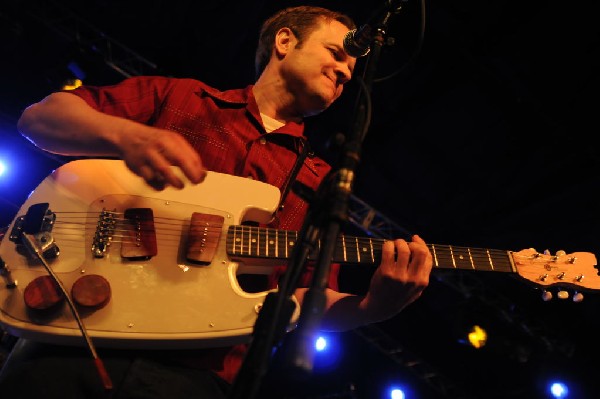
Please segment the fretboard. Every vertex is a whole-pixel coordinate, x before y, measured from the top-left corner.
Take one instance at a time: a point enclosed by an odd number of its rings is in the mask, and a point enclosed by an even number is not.
[[[298,232],[251,226],[236,225],[228,227],[226,246],[229,257],[248,258],[278,259],[285,260],[291,257],[298,238]],[[486,271],[511,272],[515,270],[512,260],[511,252],[501,250],[473,248],[458,246],[434,244],[427,244],[433,256],[434,267],[442,269],[456,269]],[[337,240],[331,262],[345,264],[364,264],[379,265],[381,258],[382,246],[385,239],[340,235]]]

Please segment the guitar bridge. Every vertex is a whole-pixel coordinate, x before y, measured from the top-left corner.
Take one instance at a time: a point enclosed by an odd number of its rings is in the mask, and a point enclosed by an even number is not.
[[[51,233],[53,227],[57,216],[49,209],[49,203],[39,203],[29,207],[27,213],[23,216],[18,217],[10,234],[9,239],[17,244],[17,250],[22,252],[27,246],[23,238],[24,234],[30,234],[39,247],[41,252],[45,258],[55,258],[61,253]]]

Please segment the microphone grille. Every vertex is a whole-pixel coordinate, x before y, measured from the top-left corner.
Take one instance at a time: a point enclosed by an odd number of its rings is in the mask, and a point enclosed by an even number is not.
[[[357,58],[365,56],[369,52],[370,48],[368,44],[362,44],[358,43],[356,37],[357,29],[352,29],[345,34],[343,41],[343,47],[347,54],[353,57]]]

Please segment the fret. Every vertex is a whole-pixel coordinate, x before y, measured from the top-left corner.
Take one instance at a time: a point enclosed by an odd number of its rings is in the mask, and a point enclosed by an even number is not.
[[[265,247],[264,240],[265,242],[264,236],[265,234],[264,229],[260,229],[257,227],[252,228],[256,237],[256,245],[255,243],[256,251],[256,255],[262,258],[263,257],[265,256],[265,250],[264,245]]]
[[[244,235],[244,231],[243,226],[239,226],[237,230],[237,238],[236,242],[238,254],[242,255],[244,254],[243,250],[244,246],[243,245]]]
[[[490,267],[487,270],[493,271],[510,272],[514,271],[514,266],[510,257],[507,251],[495,250],[486,250],[488,257],[488,263]]]
[[[275,257],[278,258],[279,258],[279,232],[277,231],[275,231]]]
[[[263,239],[264,245],[264,251],[263,255],[266,257],[270,257],[269,246],[269,229],[264,229],[264,241]]]
[[[251,227],[247,226],[243,226],[241,227],[245,230],[247,237],[245,241],[246,241],[247,250],[246,254],[248,255],[252,255],[251,249],[252,247],[252,241]]]
[[[236,248],[235,246],[238,241],[238,239],[237,235],[238,229],[236,228],[233,229],[234,233],[232,245],[233,253],[234,255],[236,252]]]
[[[254,247],[254,253],[258,256],[260,257],[262,255],[260,249],[260,229],[256,227],[252,227],[251,230],[253,233],[253,237],[255,237],[251,240]]]
[[[243,226],[240,226],[241,233],[240,238],[240,253],[243,255],[247,255],[247,256],[251,255],[250,249],[250,245],[251,233],[248,226],[247,226],[241,225]]]
[[[256,250],[255,249],[257,256],[261,256],[260,245],[260,229],[256,228],[252,229],[256,232],[255,246]]]
[[[454,264],[454,268],[466,270],[471,269],[476,269],[472,259],[470,248],[464,247],[451,247],[452,255]]]
[[[260,251],[260,231],[261,230],[256,227],[251,227],[247,229],[252,237],[252,239],[248,241],[250,241],[250,245],[252,246],[252,250],[249,252],[252,254],[259,257],[263,254]]]
[[[432,254],[433,260],[433,266],[436,267],[440,267],[439,261],[437,255],[437,249],[436,245],[432,244],[429,247]]]
[[[359,246],[359,242],[357,237],[355,237],[356,251],[357,255],[356,258],[356,262],[361,263],[361,249]]]
[[[372,262],[374,263],[378,261],[376,260],[381,258],[381,250],[382,242],[379,242],[379,244],[376,248],[373,244],[373,240],[369,237],[369,243],[370,245]]]
[[[489,251],[486,250],[486,252],[490,266],[491,270],[494,270],[494,265],[490,255]]]
[[[468,248],[468,253],[470,262],[472,266],[473,270],[475,270],[475,265],[473,259],[472,253],[470,248]]]
[[[243,225],[241,227],[241,234],[240,249],[240,253],[243,255],[248,255],[250,254],[245,251],[246,248],[247,238],[246,239],[247,233],[247,227]]]
[[[343,257],[343,261],[346,262],[347,262],[347,255],[346,246],[345,237],[346,236],[342,235],[342,241]]]
[[[368,251],[370,255],[371,262],[374,263],[374,253],[372,239],[370,238],[368,238]]]
[[[451,247],[449,246],[435,246],[435,266],[442,268],[456,268],[456,265],[452,256]]]
[[[287,259],[289,258],[288,247],[288,232],[286,229],[285,234],[285,258]]]
[[[473,259],[476,270],[489,271],[494,271],[494,266],[491,254],[488,249],[484,249],[473,252]]]
[[[358,263],[373,263],[375,259],[374,252],[373,244],[371,238],[364,239],[359,237],[356,238],[357,246],[356,244],[358,255],[358,260],[357,258]]]

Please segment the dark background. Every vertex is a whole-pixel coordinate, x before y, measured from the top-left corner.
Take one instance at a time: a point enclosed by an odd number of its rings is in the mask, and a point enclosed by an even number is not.
[[[353,192],[397,229],[418,233],[430,243],[513,250],[529,249],[600,254],[598,190],[599,180],[598,108],[600,32],[596,2],[438,0],[425,2],[425,26],[421,25],[422,2],[409,0],[392,19],[385,35],[396,43],[383,48],[376,77],[394,76],[373,85],[373,114]],[[12,162],[14,169],[0,181],[0,223],[7,226],[30,191],[49,173],[67,159],[43,154],[18,135],[14,124],[23,108],[58,88],[78,68],[84,72],[86,84],[111,84],[124,78],[125,74],[154,74],[197,78],[224,90],[253,83],[253,55],[260,22],[274,11],[287,5],[312,4],[346,11],[361,26],[384,1],[223,1],[3,0],[0,6],[0,156]],[[315,376],[313,395],[344,395],[352,382],[359,397],[380,398],[379,385],[398,375],[415,386],[414,398],[544,398],[544,379],[561,376],[573,385],[570,398],[598,398],[598,292],[587,292],[583,303],[554,299],[544,303],[540,290],[510,275],[435,271],[423,298],[394,319],[367,330],[344,334],[343,362],[323,377]],[[331,110],[311,120],[311,139],[321,155],[336,163],[340,137],[348,133],[357,86],[354,82]],[[488,345],[479,351],[459,343],[465,328],[476,323],[488,329]],[[366,271],[347,269],[343,276],[349,288],[363,290],[369,278]],[[361,59],[357,69],[360,73],[366,59]]]

